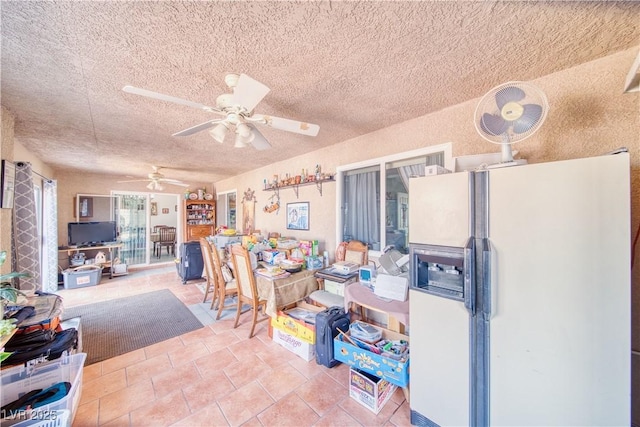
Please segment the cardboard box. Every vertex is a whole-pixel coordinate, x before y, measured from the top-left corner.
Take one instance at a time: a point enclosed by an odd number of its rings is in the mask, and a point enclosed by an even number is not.
[[[262,260],[270,265],[276,265],[287,258],[286,252],[276,250],[272,249],[270,250],[266,250],[262,251]]]
[[[334,358],[350,366],[373,375],[386,380],[393,384],[402,387],[406,387],[409,383],[409,358],[398,360],[375,353],[342,340],[341,333],[334,340]],[[409,341],[409,336],[383,329],[382,334],[383,339],[394,340],[402,340]]]
[[[351,368],[349,373],[350,377],[349,386],[349,395],[360,404],[376,414],[378,414],[384,406],[390,399],[398,387],[385,380],[364,372]]]
[[[310,361],[315,359],[315,343],[312,344],[276,328],[272,328],[272,334],[273,332],[272,340],[292,352],[306,361]]]
[[[270,321],[273,328],[289,334],[309,344],[315,345],[315,325],[292,317],[286,314],[292,310],[283,311],[279,311],[277,316]],[[311,305],[300,301],[297,308],[302,308],[316,313],[322,311],[324,308]]]
[[[94,265],[88,265],[75,268],[71,268],[64,271],[63,272],[64,289],[72,289],[90,286],[94,286],[100,283],[102,271],[102,267]]]

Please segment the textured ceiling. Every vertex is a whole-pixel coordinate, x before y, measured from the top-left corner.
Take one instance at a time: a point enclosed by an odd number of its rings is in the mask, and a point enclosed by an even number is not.
[[[154,165],[166,166],[165,175],[172,178],[202,182],[215,181],[260,166],[321,148],[481,96],[493,86],[512,80],[529,80],[636,46],[640,39],[640,2],[403,2],[163,1],[155,2],[1,1],[1,103],[16,116],[15,136],[24,146],[54,168],[144,177]],[[315,138],[263,127],[259,128],[274,148],[265,151],[233,148],[233,141],[217,144],[206,131],[185,137],[171,137],[174,133],[216,117],[209,112],[122,92],[122,86],[131,85],[213,106],[218,95],[229,91],[223,80],[228,72],[245,73],[272,89],[256,108],[255,112],[319,124],[321,132]]]

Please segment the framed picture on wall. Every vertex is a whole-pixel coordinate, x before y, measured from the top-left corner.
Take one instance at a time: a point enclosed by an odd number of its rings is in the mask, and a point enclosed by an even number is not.
[[[158,209],[157,202],[151,202],[150,205],[150,215],[155,216],[159,215],[158,214]]]
[[[76,217],[76,212],[79,212],[79,218],[93,218],[93,198],[91,197],[80,196],[79,198],[74,197],[74,217]],[[78,209],[78,211],[75,210]]]
[[[6,160],[2,160],[0,175],[0,208],[13,208],[13,204],[15,191],[15,165],[13,162]]]
[[[309,230],[309,202],[300,202],[296,203],[287,203],[287,229],[298,230]]]
[[[169,212],[169,208],[163,208],[162,210],[162,214],[168,214]]]

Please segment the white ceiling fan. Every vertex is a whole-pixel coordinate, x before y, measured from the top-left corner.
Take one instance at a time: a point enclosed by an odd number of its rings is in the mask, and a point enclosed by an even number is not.
[[[153,172],[148,174],[148,179],[138,179],[134,180],[118,181],[119,183],[140,182],[150,182],[147,186],[148,189],[158,191],[163,191],[164,189],[163,184],[175,185],[177,186],[188,187],[188,184],[182,182],[178,180],[167,178],[162,174],[158,171],[163,167],[152,166]]]
[[[228,74],[225,78],[225,83],[232,89],[232,93],[219,95],[216,101],[216,108],[194,102],[131,86],[124,86],[123,91],[156,99],[171,102],[196,108],[224,116],[223,118],[211,120],[205,122],[173,134],[173,136],[187,136],[214,127],[209,133],[216,141],[223,143],[227,132],[232,129],[235,134],[235,147],[240,148],[250,145],[259,150],[269,149],[271,145],[254,125],[265,125],[273,128],[310,136],[316,136],[319,131],[319,125],[254,113],[254,109],[270,90],[267,86],[244,74]]]

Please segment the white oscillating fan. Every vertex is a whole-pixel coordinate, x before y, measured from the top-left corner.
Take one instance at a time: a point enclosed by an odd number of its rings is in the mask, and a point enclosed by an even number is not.
[[[512,166],[522,163],[513,159],[511,144],[524,140],[535,133],[545,120],[549,107],[545,94],[538,88],[528,83],[515,81],[502,84],[490,90],[480,101],[475,110],[474,124],[479,134],[485,139],[493,143],[501,145],[501,162],[487,167],[495,167]]]

